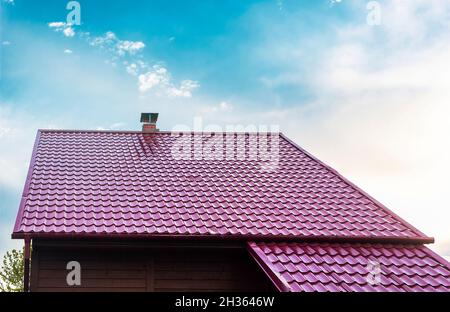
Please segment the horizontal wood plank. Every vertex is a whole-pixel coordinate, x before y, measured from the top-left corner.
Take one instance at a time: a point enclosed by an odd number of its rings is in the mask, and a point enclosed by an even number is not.
[[[119,248],[115,250],[111,248],[107,249],[82,248],[78,245],[70,249],[70,245],[62,247],[61,242],[52,247],[51,242],[47,242],[41,249],[37,243],[34,247],[32,262],[37,264],[34,271],[32,266],[32,291],[67,291],[71,292],[86,291],[265,291],[273,288],[271,283],[252,260],[244,248],[219,248],[215,247],[205,248],[185,247],[178,249],[173,246],[169,249],[159,248],[138,249],[128,248],[125,253]],[[67,285],[66,278],[69,271],[65,267],[69,261],[79,261],[81,268],[81,285],[75,287]]]

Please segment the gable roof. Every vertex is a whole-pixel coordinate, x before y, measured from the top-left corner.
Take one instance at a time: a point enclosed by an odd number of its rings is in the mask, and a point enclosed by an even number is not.
[[[450,268],[447,262],[423,245],[357,244],[301,243],[279,243],[249,242],[248,247],[251,254],[274,283],[279,290],[296,292],[303,291],[329,291],[333,292],[362,291],[392,291],[396,292],[407,291],[450,291]]]
[[[428,243],[433,241],[362,191],[331,168],[318,160],[281,134],[279,138],[279,163],[276,172],[262,170],[260,161],[246,159],[178,160],[170,153],[179,135],[164,131],[159,133],[40,130],[37,135],[34,151],[13,234],[13,238],[49,236],[118,236],[125,237],[171,236],[288,239],[292,238],[338,240],[403,240]],[[235,133],[231,136],[235,146],[240,145],[247,147],[256,134]],[[207,134],[202,140],[223,142],[226,133]],[[184,139],[193,144],[194,135],[184,133]]]

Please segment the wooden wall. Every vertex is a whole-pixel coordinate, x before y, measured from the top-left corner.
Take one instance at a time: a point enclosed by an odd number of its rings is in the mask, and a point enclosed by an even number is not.
[[[111,244],[105,245],[100,243],[40,242],[33,242],[31,274],[31,291],[270,291],[274,289],[271,283],[242,245],[188,245],[184,243],[167,245],[161,244]],[[81,286],[68,286],[66,282],[67,273],[66,266],[69,261],[78,261],[81,266]]]

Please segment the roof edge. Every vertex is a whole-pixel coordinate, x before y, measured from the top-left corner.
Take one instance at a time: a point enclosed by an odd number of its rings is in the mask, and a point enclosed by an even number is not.
[[[266,261],[267,257],[264,253],[255,242],[247,242],[247,250],[251,256],[278,290],[278,291],[283,292],[291,292],[292,290],[287,282],[279,273],[270,261]]]
[[[29,165],[28,171],[26,179],[22,193],[21,202],[20,200],[19,209],[16,217],[15,226],[14,224],[13,234],[19,230],[21,220],[22,220],[24,210],[25,206],[25,202],[28,195],[33,171],[35,162],[36,160],[37,149],[39,144],[40,139],[41,131],[42,130],[38,129],[36,135],[34,144]]]
[[[329,165],[320,160],[290,139],[284,134],[280,133],[281,137],[284,139],[296,148],[311,158],[316,161],[335,174],[340,178],[346,183],[355,189],[389,214],[395,219],[404,225],[408,227],[420,237],[432,239],[432,243],[434,243],[434,237],[429,237],[401,217],[363,190],[340,173]]]
[[[434,251],[430,248],[425,246],[425,249],[427,253],[442,265],[446,267],[446,268],[450,270],[450,262],[448,261],[443,257]]]
[[[170,240],[175,239],[198,240],[211,240],[218,239],[222,240],[253,241],[265,241],[270,240],[276,242],[288,241],[289,242],[318,242],[341,243],[367,243],[415,244],[426,244],[434,242],[434,238],[428,237],[398,237],[386,236],[382,237],[376,236],[311,236],[285,235],[262,235],[222,234],[195,234],[191,235],[181,234],[153,234],[149,233],[145,234],[131,233],[132,234],[116,233],[52,233],[14,232],[11,237],[14,239],[22,239],[26,237],[33,238],[64,239],[84,238],[99,239],[165,239]]]

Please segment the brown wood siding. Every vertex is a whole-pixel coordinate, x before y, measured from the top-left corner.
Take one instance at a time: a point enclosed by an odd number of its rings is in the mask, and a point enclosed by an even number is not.
[[[81,245],[47,244],[34,243],[33,247],[31,277],[31,291],[184,291],[268,291],[274,289],[270,282],[244,248],[226,248],[222,245],[201,248],[194,246],[181,246],[171,245],[169,249],[162,246],[133,248],[132,244],[125,248],[115,248],[113,244],[107,248],[95,248],[95,244],[89,245],[90,249]],[[66,282],[67,273],[66,266],[69,261],[78,261],[81,266],[81,286],[68,286]]]

